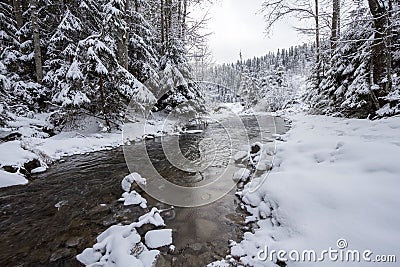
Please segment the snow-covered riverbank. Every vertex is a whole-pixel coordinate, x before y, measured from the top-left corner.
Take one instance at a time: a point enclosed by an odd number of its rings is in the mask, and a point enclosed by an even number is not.
[[[250,213],[249,220],[255,220],[258,227],[253,233],[249,232],[245,233],[243,241],[238,244],[233,243],[231,247],[231,255],[221,261],[213,263],[209,266],[228,266],[229,261],[238,262],[251,266],[277,266],[268,258],[264,258],[272,252],[282,250],[281,261],[287,261],[288,266],[310,266],[310,260],[302,260],[302,252],[309,250],[315,251],[317,264],[352,266],[365,266],[369,259],[372,266],[379,266],[378,259],[379,255],[388,256],[394,255],[399,260],[400,216],[396,209],[400,206],[400,196],[398,192],[400,185],[400,167],[399,163],[400,149],[400,118],[396,117],[374,121],[336,118],[323,116],[292,115],[293,127],[283,138],[285,141],[278,142],[275,166],[265,183],[256,192],[251,192],[249,183],[239,195]],[[332,258],[328,254],[320,261],[323,251],[330,248],[346,254],[348,250],[357,250],[361,253],[359,261],[353,262]],[[362,256],[365,251],[371,252],[366,259]],[[273,255],[273,262],[277,262],[277,254]],[[392,266],[389,262],[380,266]],[[296,251],[301,254],[297,259]],[[311,262],[315,262],[312,254]]]
[[[28,172],[35,173],[45,171],[51,163],[64,157],[78,154],[82,154],[114,148],[123,145],[123,135],[122,131],[115,131],[111,133],[100,132],[98,125],[91,121],[83,129],[77,130],[66,130],[51,137],[43,130],[48,126],[47,119],[48,114],[36,114],[30,118],[22,117],[16,117],[6,128],[0,129],[4,136],[15,136],[15,140],[7,141],[0,144],[0,188],[10,186],[29,183],[24,173],[27,168],[26,164],[35,161],[34,168],[30,168]],[[176,121],[166,121],[164,117],[160,116],[154,116],[153,120],[148,120],[145,129],[143,129],[144,123],[142,120],[135,123],[128,123],[123,127],[129,127],[129,130],[125,131],[124,142],[133,141],[138,141],[149,136],[154,137],[169,134],[179,133],[181,129],[179,125]]]

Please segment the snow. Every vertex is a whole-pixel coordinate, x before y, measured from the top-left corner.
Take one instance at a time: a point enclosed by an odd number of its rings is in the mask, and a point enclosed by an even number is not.
[[[160,212],[157,208],[153,207],[151,211],[139,217],[139,222],[136,224],[138,228],[139,227],[143,226],[145,224],[151,224],[158,227],[163,226],[165,226],[164,220],[162,218],[160,214]]]
[[[120,146],[122,143],[121,133],[118,132],[114,133],[92,134],[83,135],[77,132],[64,132],[52,137],[44,139],[40,138],[30,138],[24,140],[24,146],[28,149],[44,157],[47,161],[51,162],[60,159],[61,157],[87,153],[101,150],[105,150]]]
[[[330,248],[338,249],[337,244],[338,239],[345,239],[350,250],[371,250],[374,255],[396,255],[399,259],[400,215],[397,210],[400,205],[400,196],[398,192],[400,185],[400,165],[398,161],[400,153],[400,117],[395,117],[373,121],[367,120],[347,119],[319,116],[293,115],[291,119],[294,127],[282,139],[287,141],[277,141],[277,159],[274,168],[258,190],[252,190],[250,183],[245,186],[242,192],[238,193],[245,205],[246,210],[251,214],[246,221],[256,221],[259,228],[254,228],[254,233],[246,232],[241,243],[232,243],[231,256],[239,257],[242,264],[253,266],[277,266],[268,260],[262,261],[258,259],[258,252],[266,246],[271,250],[299,251],[314,250],[318,253]],[[310,262],[293,261],[289,259],[288,266],[310,266]],[[338,262],[333,262],[326,258],[323,266],[336,266]],[[366,266],[364,261],[343,264],[354,266]],[[209,266],[225,266],[228,258]],[[374,263],[374,266],[387,266],[383,264]]]
[[[160,217],[154,218],[157,213],[159,217],[159,211],[154,207],[152,211],[140,217],[138,221],[128,225],[113,225],[97,237],[97,243],[91,248],[86,249],[76,257],[80,262],[87,266],[135,266],[152,267],[154,264],[160,252],[157,250],[149,250],[150,246],[146,247],[141,241],[141,238],[136,229],[146,224],[152,224],[155,226],[163,226],[165,221]],[[168,243],[167,245],[172,243],[172,234],[166,229],[159,233],[160,238],[155,238],[154,233],[149,235],[149,239],[154,245]]]
[[[7,132],[16,132],[21,134],[21,140],[6,142],[0,144],[0,167],[7,166],[12,166],[17,168],[34,159],[38,159],[42,166],[32,170],[32,174],[46,171],[47,165],[66,156],[89,153],[104,150],[109,150],[123,145],[123,136],[126,143],[143,140],[147,136],[163,136],[167,134],[179,133],[181,129],[178,122],[173,120],[166,120],[165,116],[157,114],[152,114],[152,118],[146,121],[142,119],[131,123],[126,123],[124,131],[117,131],[110,133],[99,133],[99,124],[91,119],[82,119],[83,128],[75,130],[68,129],[51,137],[46,133],[43,132],[43,128],[49,127],[48,121],[49,113],[41,113],[37,114],[29,114],[25,117],[21,116],[13,116],[13,120],[8,123],[7,128],[3,128],[2,131]],[[0,183],[0,187],[9,186],[16,184],[26,184],[27,180],[19,175],[7,175],[7,179]],[[124,199],[126,205],[138,204],[145,208],[147,202],[133,192],[129,194],[125,194]],[[142,178],[137,174],[132,174],[133,179],[131,182],[135,181],[142,186],[146,186],[146,179]],[[11,181],[12,177],[17,179],[13,182]],[[125,190],[127,193],[131,190]]]
[[[172,230],[170,229],[163,229],[159,230],[155,230],[149,231],[145,234],[145,243],[147,247],[152,248],[157,248],[169,245],[172,243]]]
[[[32,174],[41,173],[46,171],[47,169],[47,167],[46,166],[42,166],[37,168],[36,168],[31,171]]]
[[[122,180],[121,185],[122,189],[126,192],[130,192],[132,183],[135,182],[139,185],[141,185],[145,186],[146,184],[146,179],[141,177],[141,175],[137,173],[132,173],[128,175]]]
[[[160,254],[160,251],[151,249],[169,245],[172,243],[172,229],[159,229],[148,231],[145,235],[145,244],[141,243],[142,238],[138,233],[136,229],[148,224],[158,227],[165,227],[164,221],[160,214],[161,211],[154,207],[151,210],[151,211],[139,217],[138,221],[132,223],[128,225],[113,225],[97,237],[97,243],[91,248],[87,248],[80,254],[76,258],[82,263],[87,266],[113,266],[117,267],[124,266],[136,266],[151,267],[155,266],[157,258]],[[147,208],[147,200],[143,198],[140,194],[133,190],[131,192],[131,185],[133,182],[145,184],[147,179],[142,178],[140,174],[136,173],[132,173],[122,180],[121,185],[124,190],[122,201],[125,201],[124,205],[139,205],[143,208]]]
[[[122,196],[123,197],[118,200],[124,202],[125,207],[126,206],[133,205],[139,205],[143,208],[147,208],[147,200],[134,190],[131,191],[131,187],[133,182],[135,182],[139,185],[146,186],[146,179],[141,177],[141,175],[137,173],[130,173],[132,174],[128,175],[122,180],[121,185],[122,189],[125,191]]]
[[[143,208],[147,208],[147,200],[142,197],[141,196],[140,194],[133,190],[134,191],[128,192],[130,193],[126,192],[122,194],[122,198],[119,200],[124,202],[124,206],[135,205],[139,205]]]
[[[9,166],[17,169],[24,166],[25,163],[39,158],[37,155],[29,151],[23,149],[21,146],[22,145],[20,141],[9,141],[11,142],[0,143],[0,168],[2,167]],[[6,172],[0,169],[0,188],[5,187],[16,185],[20,185],[27,184],[28,180],[24,178],[23,174],[16,173],[12,173]]]
[[[236,182],[242,181],[245,182],[249,177],[251,173],[250,170],[249,170],[245,168],[240,168],[239,170],[234,173],[233,180]]]
[[[11,173],[0,170],[0,188],[12,186],[17,185],[23,185],[28,183],[28,180],[21,175],[17,173]]]
[[[11,141],[9,142],[1,143],[0,146],[0,167],[6,166],[21,167],[27,162],[39,158],[33,153],[23,149],[21,146],[21,142],[19,141]]]
[[[181,133],[185,134],[198,134],[203,132],[203,130],[186,130]]]

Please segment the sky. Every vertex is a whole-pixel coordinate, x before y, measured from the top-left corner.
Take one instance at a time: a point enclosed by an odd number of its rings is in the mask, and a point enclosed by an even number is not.
[[[265,24],[262,13],[259,13],[263,0],[216,0],[209,10],[210,16],[210,20],[208,24],[209,31],[214,33],[209,38],[209,44],[215,63],[227,63],[236,62],[239,58],[239,54],[242,50],[243,59],[251,58],[255,56],[260,56],[264,55],[270,51],[275,52],[280,48],[288,48],[293,45],[301,44],[307,41],[307,38],[298,34],[293,28],[294,23],[289,20],[282,21],[275,26],[269,36],[265,32]],[[204,16],[205,9],[201,12]]]

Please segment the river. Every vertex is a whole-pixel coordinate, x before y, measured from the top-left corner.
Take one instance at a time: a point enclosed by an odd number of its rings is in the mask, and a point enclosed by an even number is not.
[[[122,195],[121,179],[129,173],[122,147],[117,149],[67,157],[51,165],[47,172],[33,176],[33,180],[27,185],[0,189],[0,233],[2,239],[0,243],[0,266],[82,266],[74,257],[85,249],[93,245],[97,236],[113,224],[128,224],[136,220],[145,212],[142,208],[133,206],[124,206],[116,200]],[[173,229],[173,243],[177,249],[172,253],[165,249],[161,249],[161,255],[156,266],[201,266],[225,256],[229,251],[229,240],[239,241],[247,227],[244,222],[245,213],[241,210],[233,188],[230,192],[220,199],[208,205],[194,208],[184,208],[176,207],[163,215],[167,228]],[[204,180],[203,176],[182,171],[171,165],[163,154],[163,149],[161,140],[168,143],[168,138],[174,138],[169,136],[145,141],[150,156],[156,167],[166,179],[185,186],[194,186]],[[211,124],[200,133],[192,134],[184,134],[179,137],[179,145],[184,156],[196,158],[203,140],[210,138],[224,140],[218,134],[223,128],[218,124]],[[278,134],[285,131],[284,123],[281,118],[263,117],[264,125],[260,131],[267,133],[260,137],[259,122],[255,117],[247,116],[241,118],[245,125],[250,141],[265,141],[270,139],[276,128]],[[171,206],[162,203],[141,192],[148,201],[148,207],[168,208]],[[222,169],[227,163],[223,158],[217,159],[213,166]],[[137,155],[136,160],[139,165],[141,155]],[[132,144],[129,149],[135,150],[136,144]]]

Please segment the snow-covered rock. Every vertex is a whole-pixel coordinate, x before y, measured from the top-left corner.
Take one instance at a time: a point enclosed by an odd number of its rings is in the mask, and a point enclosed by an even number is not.
[[[35,159],[38,159],[38,156],[31,152],[22,148],[21,143],[21,141],[13,141],[2,143],[0,145],[0,167],[7,166],[17,167],[17,168],[22,166],[27,162],[31,161]]]
[[[172,230],[168,229],[150,231],[145,237],[147,247],[141,242],[141,238],[136,229],[146,224],[151,224],[155,226],[165,226],[164,222],[159,213],[158,208],[153,208],[150,212],[140,217],[138,221],[128,225],[113,225],[97,237],[97,243],[91,248],[86,249],[76,257],[80,262],[87,266],[113,266],[117,267],[122,266],[132,266],[153,267],[160,252],[157,250],[149,250],[148,248],[155,248],[171,244],[172,242]]]
[[[160,230],[156,230],[148,231],[145,235],[145,243],[148,248],[157,248],[169,245],[172,243],[172,230],[170,229],[162,229]]]
[[[246,181],[249,178],[250,174],[250,170],[249,170],[245,168],[242,168],[240,169],[234,173],[233,180],[236,182],[242,181]]]
[[[124,202],[124,206],[135,205],[140,205],[140,207],[145,208],[147,208],[147,200],[134,190],[128,193],[128,192],[123,193],[122,198],[118,201],[122,201]]]
[[[130,192],[132,183],[135,182],[139,185],[145,186],[146,184],[146,179],[141,177],[141,175],[137,173],[133,173],[128,175],[122,180],[121,184],[122,188],[125,192]]]
[[[24,176],[17,173],[11,173],[1,170],[0,171],[0,187],[7,187],[17,185],[23,185],[28,183],[28,181]]]

